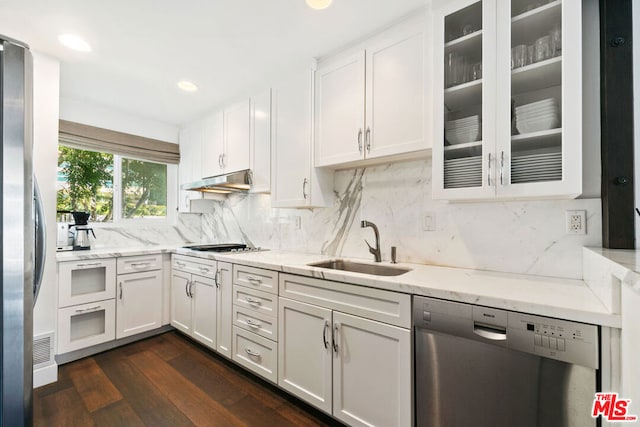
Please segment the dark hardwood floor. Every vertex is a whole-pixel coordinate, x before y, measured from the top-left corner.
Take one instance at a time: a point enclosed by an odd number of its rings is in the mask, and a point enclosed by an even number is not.
[[[170,332],[61,366],[58,382],[34,390],[34,426],[41,426],[280,426],[316,426],[341,425],[328,417],[289,396],[263,381],[257,379],[219,356],[213,354],[175,332]]]

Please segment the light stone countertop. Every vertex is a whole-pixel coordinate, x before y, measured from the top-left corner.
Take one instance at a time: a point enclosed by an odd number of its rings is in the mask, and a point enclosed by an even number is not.
[[[182,248],[156,246],[152,247],[98,249],[80,252],[57,253],[57,261],[68,261],[109,257],[141,255],[155,253],[173,253],[223,261],[334,281],[411,294],[427,296],[503,309],[619,328],[621,323],[620,315],[612,313],[591,290],[584,281],[547,277],[427,265],[398,263],[394,265],[412,270],[399,276],[378,276],[312,267],[307,264],[336,258],[317,254],[304,254],[281,251],[269,251],[228,254],[219,254],[200,252]],[[370,263],[370,260],[352,259],[354,261]]]

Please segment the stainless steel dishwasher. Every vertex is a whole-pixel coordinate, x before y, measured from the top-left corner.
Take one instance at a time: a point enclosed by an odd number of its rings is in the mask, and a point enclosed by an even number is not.
[[[430,298],[415,296],[413,305],[415,333],[415,401],[417,427],[448,427],[512,427],[595,426],[597,422],[591,415],[591,407],[599,382],[599,332],[597,326]]]

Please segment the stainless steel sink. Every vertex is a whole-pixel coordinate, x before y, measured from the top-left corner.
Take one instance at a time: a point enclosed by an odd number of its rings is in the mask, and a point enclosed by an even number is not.
[[[309,266],[338,270],[374,275],[383,276],[397,276],[405,273],[411,271],[411,269],[400,267],[394,267],[386,265],[371,264],[355,262],[340,259],[336,259],[315,263],[310,263]]]

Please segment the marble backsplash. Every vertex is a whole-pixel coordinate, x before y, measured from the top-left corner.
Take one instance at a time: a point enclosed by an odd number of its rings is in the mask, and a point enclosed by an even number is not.
[[[459,203],[431,200],[431,159],[335,172],[335,200],[332,207],[312,209],[275,209],[270,207],[270,196],[261,194],[233,194],[223,201],[209,200],[211,213],[201,214],[180,214],[176,226],[109,227],[103,226],[97,229],[96,247],[120,247],[150,245],[180,245],[190,242],[244,242],[264,248],[372,259],[363,238],[374,243],[373,230],[360,228],[360,220],[365,219],[375,223],[380,231],[383,260],[389,260],[391,246],[397,246],[397,261],[569,278],[582,278],[582,246],[601,246],[601,200],[595,199]],[[587,210],[587,235],[568,235],[565,231],[565,214],[566,210]],[[428,228],[424,223],[425,214],[433,220]]]
[[[433,200],[431,196],[431,160],[427,159],[336,172],[334,186],[336,196],[333,207],[318,209],[271,209],[269,195],[247,194],[233,195],[224,201],[211,201],[214,213],[202,214],[203,240],[215,242],[242,241],[267,248],[350,257],[372,258],[363,239],[374,242],[373,230],[360,228],[360,220],[365,219],[374,223],[379,227],[383,260],[389,260],[391,246],[397,246],[397,261],[569,278],[582,278],[582,246],[601,246],[601,200],[595,199],[458,203]],[[565,214],[566,210],[587,210],[587,235],[568,235],[565,231]],[[432,217],[431,231],[425,231],[424,220],[426,213]]]

